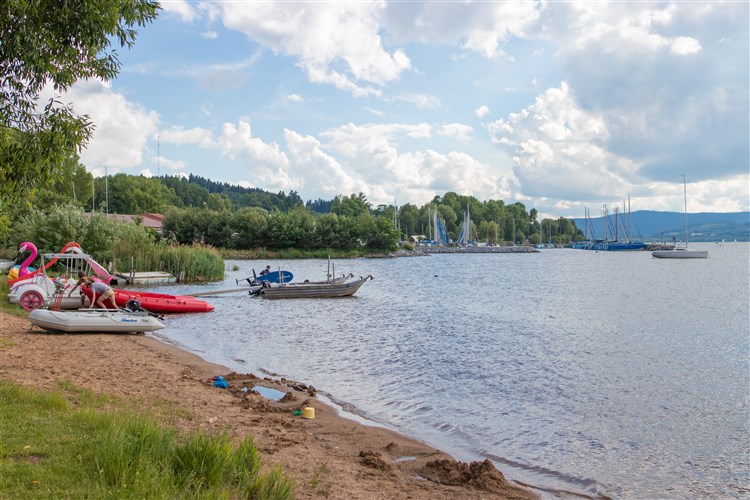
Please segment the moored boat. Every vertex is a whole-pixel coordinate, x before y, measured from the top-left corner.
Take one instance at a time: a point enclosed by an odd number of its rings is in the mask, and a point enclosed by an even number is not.
[[[687,207],[686,184],[686,178],[684,174],[680,174],[679,176],[683,177],[684,205],[684,222],[685,240],[684,247],[673,247],[672,249],[658,250],[652,251],[652,255],[654,258],[665,259],[703,259],[708,258],[708,250],[688,250],[688,240]]]
[[[118,307],[126,307],[128,301],[133,300],[140,302],[141,307],[148,311],[156,313],[185,313],[208,312],[213,310],[214,306],[200,299],[190,296],[179,296],[149,292],[113,288],[115,295],[115,302]],[[93,294],[89,286],[82,286],[81,291],[90,301]]]
[[[692,250],[685,248],[675,248],[670,250],[656,250],[652,251],[652,256],[656,258],[685,259],[708,258],[708,250]]]
[[[331,298],[346,297],[355,294],[366,281],[374,278],[371,276],[365,276],[353,281],[341,283],[307,284],[268,286],[261,287],[250,293],[269,299],[300,298]]]
[[[76,311],[55,311],[47,309],[34,309],[29,314],[29,321],[34,325],[49,331],[72,333],[113,333],[150,332],[165,328],[162,322],[145,311],[139,311],[135,312],[119,310],[89,309],[83,309]]]

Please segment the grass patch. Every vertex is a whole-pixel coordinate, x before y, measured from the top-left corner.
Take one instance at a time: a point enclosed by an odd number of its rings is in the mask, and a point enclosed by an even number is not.
[[[330,475],[330,469],[326,462],[325,463],[317,464],[313,471],[313,474],[310,483],[310,485],[314,493],[318,496],[328,497],[330,495],[332,486],[329,475]]]
[[[9,288],[7,275],[0,275],[0,311],[5,313],[24,318],[28,317],[28,313],[21,307],[15,304],[11,304],[8,300],[8,296]]]
[[[115,405],[117,400],[63,383],[58,391],[41,392],[6,381],[0,381],[0,480],[0,490],[5,498],[265,498],[281,499],[294,498],[294,485],[278,466],[263,474],[260,456],[250,437],[235,446],[226,434],[211,435],[200,433],[183,436],[174,429],[159,424],[150,416],[139,416],[125,410],[105,411],[101,407]]]

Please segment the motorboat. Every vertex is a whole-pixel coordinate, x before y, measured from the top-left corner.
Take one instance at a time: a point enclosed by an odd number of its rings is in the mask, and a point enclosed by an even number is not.
[[[77,311],[56,311],[48,309],[34,309],[29,314],[29,321],[33,325],[49,331],[72,333],[109,333],[150,332],[162,329],[165,327],[161,321],[146,311],[109,310],[103,309],[81,309]]]
[[[340,283],[306,284],[268,285],[261,286],[251,291],[251,295],[255,295],[269,299],[300,298],[333,298],[353,296],[365,282],[373,278],[370,274],[357,280]]]
[[[127,303],[132,300],[137,300],[143,309],[155,313],[185,313],[208,312],[213,310],[214,306],[203,300],[190,296],[180,296],[141,291],[113,288],[115,295],[115,301],[118,308],[126,307]],[[85,285],[81,287],[82,292],[90,301],[93,295],[92,289]]]

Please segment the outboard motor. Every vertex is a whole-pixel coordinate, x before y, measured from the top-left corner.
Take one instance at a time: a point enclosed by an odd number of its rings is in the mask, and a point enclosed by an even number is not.
[[[125,309],[130,312],[137,312],[142,310],[140,301],[139,301],[135,299],[131,299],[127,301],[125,305]]]

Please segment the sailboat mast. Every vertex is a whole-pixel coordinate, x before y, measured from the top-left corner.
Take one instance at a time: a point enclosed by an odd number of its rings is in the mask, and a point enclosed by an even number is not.
[[[688,244],[688,239],[687,216],[687,212],[686,189],[686,177],[683,173],[682,175],[683,179],[684,197],[684,216],[685,238],[685,246],[687,250]]]

